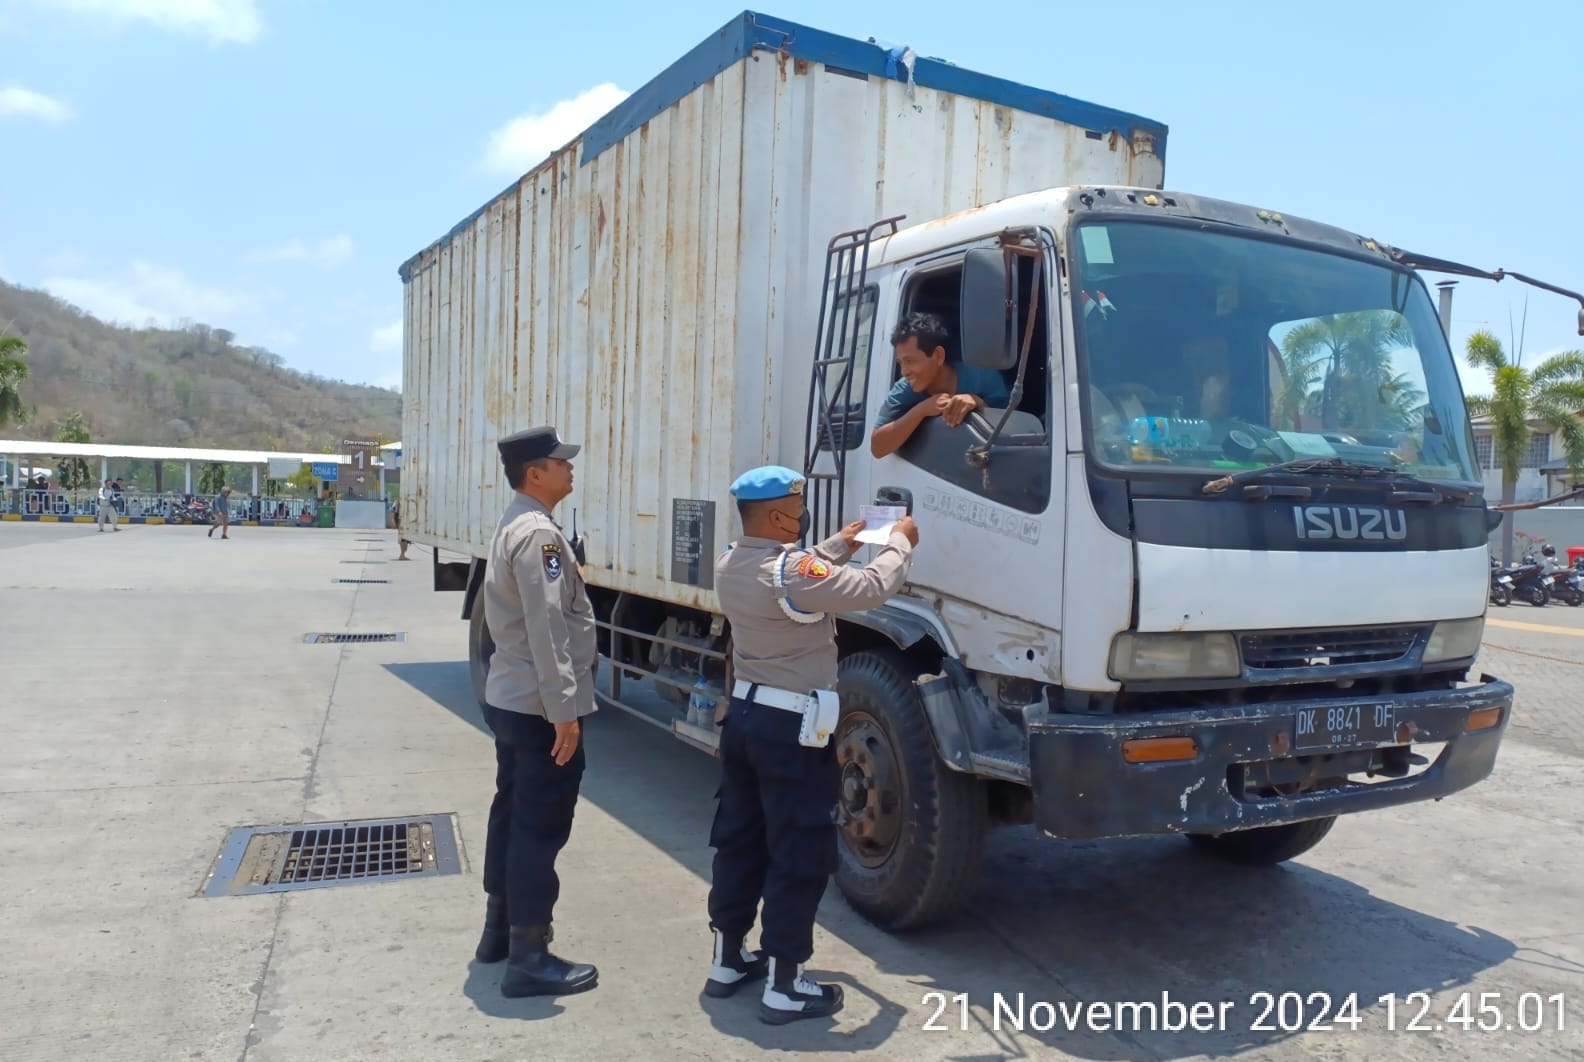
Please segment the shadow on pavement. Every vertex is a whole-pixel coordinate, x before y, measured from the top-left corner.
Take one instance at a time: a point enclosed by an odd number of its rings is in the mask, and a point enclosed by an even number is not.
[[[904,1022],[918,1029],[928,1022],[993,1038],[1000,1057],[1026,1057],[1050,1047],[1095,1060],[1235,1054],[1265,1048],[1330,1023],[1336,1036],[1351,1030],[1335,1021],[1345,1000],[1356,999],[1361,1032],[1386,1032],[1381,996],[1395,996],[1398,1031],[1420,1009],[1409,993],[1452,990],[1515,955],[1517,947],[1504,937],[1439,919],[1377,897],[1355,883],[1301,864],[1251,870],[1221,864],[1174,837],[1077,844],[1040,838],[1030,826],[995,831],[972,907],[950,923],[903,935],[885,934],[852,911],[833,887],[821,907],[820,924],[888,974],[914,985],[914,997],[891,1000],[846,974],[811,963],[810,972],[843,985],[851,1011],[859,996],[868,996],[879,1012],[862,1028],[832,1036],[830,1022],[811,1021],[778,1028],[758,1022],[756,989],[724,1001],[701,997],[701,1006],[720,1033],[768,1048],[815,1053],[877,1051]],[[717,775],[715,760],[616,710],[605,708],[587,721],[592,757],[582,797],[631,828],[699,878],[701,908],[713,857],[707,842]],[[1102,1003],[1161,1003],[1209,1004],[1216,1016],[1212,1028],[1135,1032],[1087,1023],[1074,1008]],[[487,734],[472,697],[466,662],[386,665],[397,677]],[[1327,843],[1346,844],[1347,820],[1334,829]],[[965,993],[972,1009],[962,1009],[956,995]]]

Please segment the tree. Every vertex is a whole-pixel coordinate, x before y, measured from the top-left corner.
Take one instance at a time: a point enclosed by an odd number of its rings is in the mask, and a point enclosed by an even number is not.
[[[27,411],[20,394],[20,384],[28,375],[28,367],[22,356],[27,352],[26,343],[17,336],[0,337],[0,428],[9,424],[24,425],[27,420]]]
[[[76,490],[88,487],[92,482],[91,473],[87,461],[81,457],[61,458],[57,466],[57,477],[63,490]],[[91,442],[91,435],[82,411],[74,411],[61,421],[57,422],[55,435],[56,441],[68,443],[87,444]]]
[[[1400,314],[1390,311],[1367,311],[1333,315],[1306,321],[1287,334],[1281,347],[1288,383],[1276,401],[1279,424],[1296,429],[1303,416],[1316,418],[1324,430],[1411,429],[1424,396],[1406,375],[1392,373],[1392,351],[1413,345],[1411,328]]]
[[[305,463],[299,470],[288,478],[286,482],[293,490],[308,496],[313,496],[317,481],[311,466]]]
[[[1532,421],[1538,421],[1560,437],[1570,473],[1576,480],[1584,471],[1584,425],[1578,414],[1584,407],[1584,352],[1574,351],[1556,354],[1530,370],[1523,369],[1520,358],[1509,360],[1498,339],[1482,329],[1467,340],[1467,363],[1491,372],[1492,394],[1468,398],[1470,413],[1489,418],[1495,459],[1502,469],[1502,506],[1514,503],[1518,476],[1529,445]],[[1513,516],[1505,515],[1503,521],[1502,564],[1511,564],[1513,540]]]
[[[227,484],[228,470],[224,463],[210,463],[205,465],[199,479],[198,490],[200,494],[209,495],[216,494]]]

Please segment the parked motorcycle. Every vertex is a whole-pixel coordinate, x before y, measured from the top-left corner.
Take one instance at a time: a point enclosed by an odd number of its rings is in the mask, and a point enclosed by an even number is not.
[[[1512,577],[1505,572],[1494,558],[1491,562],[1490,583],[1490,602],[1500,607],[1506,607],[1510,605],[1513,598],[1514,584]]]
[[[1576,568],[1560,568],[1550,573],[1549,589],[1553,597],[1560,599],[1571,607],[1578,607],[1584,604],[1584,579]]]
[[[1526,602],[1535,607],[1543,607],[1548,604],[1551,598],[1550,578],[1533,553],[1525,553],[1520,564],[1507,569],[1504,573],[1513,580],[1515,597]]]

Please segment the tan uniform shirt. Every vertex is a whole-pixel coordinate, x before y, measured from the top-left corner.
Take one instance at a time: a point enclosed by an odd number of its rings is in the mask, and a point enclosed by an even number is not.
[[[905,536],[895,532],[873,561],[863,569],[848,566],[849,552],[840,534],[807,550],[762,538],[743,537],[717,559],[715,585],[722,609],[731,625],[734,679],[802,693],[817,689],[834,689],[838,675],[834,618],[828,615],[814,623],[797,622],[781,608],[781,598],[803,613],[864,611],[881,605],[902,587],[910,567],[912,546]],[[775,585],[780,571],[785,587]]]
[[[506,509],[494,535],[482,592],[489,630],[495,644],[486,686],[486,702],[499,709],[542,716],[552,723],[568,722],[595,711],[593,667],[598,654],[593,612],[570,545],[541,503],[517,492]]]

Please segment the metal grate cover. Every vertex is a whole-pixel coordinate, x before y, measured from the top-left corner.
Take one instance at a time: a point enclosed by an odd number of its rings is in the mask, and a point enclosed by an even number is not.
[[[304,635],[304,644],[355,644],[393,642],[405,642],[406,634],[402,632],[359,633],[339,632],[312,632]]]
[[[387,562],[381,560],[354,559],[343,559],[338,563],[345,564],[383,564]]]
[[[389,579],[369,578],[338,578],[333,581],[339,584],[385,584],[389,583]]]
[[[461,873],[452,817],[434,815],[411,818],[237,828],[231,831],[202,894],[206,896],[229,896],[257,894],[415,877],[429,877]]]

